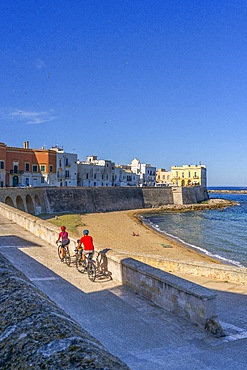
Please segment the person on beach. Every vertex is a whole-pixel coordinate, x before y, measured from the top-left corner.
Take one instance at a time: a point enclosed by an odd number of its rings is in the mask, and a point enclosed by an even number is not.
[[[61,239],[62,243],[62,257],[61,261],[63,262],[63,261],[65,257],[65,251],[64,247],[70,243],[70,241],[68,235],[68,231],[67,233],[66,228],[65,226],[61,226],[61,232],[59,233],[58,238],[56,242],[57,244]]]
[[[78,242],[77,248],[75,249],[79,250],[82,249],[82,245],[83,245],[82,258],[82,260],[85,260],[87,254],[88,255],[89,253],[89,257],[92,258],[94,252],[94,248],[93,239],[89,234],[89,232],[88,230],[84,230],[83,232],[83,236]]]

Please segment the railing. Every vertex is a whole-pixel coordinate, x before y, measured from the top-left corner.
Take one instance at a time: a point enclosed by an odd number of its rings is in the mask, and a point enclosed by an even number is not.
[[[10,170],[10,174],[22,174],[25,172],[22,170]]]

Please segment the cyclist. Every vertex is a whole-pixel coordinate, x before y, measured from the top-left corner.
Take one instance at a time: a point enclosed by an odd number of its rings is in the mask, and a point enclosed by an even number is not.
[[[68,231],[67,233],[66,228],[65,226],[61,226],[61,231],[58,236],[58,238],[56,242],[57,244],[60,239],[62,242],[62,257],[61,261],[63,262],[65,257],[65,249],[64,247],[70,243],[70,241],[68,237]]]
[[[78,250],[82,249],[82,245],[83,245],[82,258],[82,260],[85,260],[87,254],[89,254],[89,258],[92,258],[94,252],[94,248],[93,239],[89,234],[89,232],[88,230],[84,230],[83,233],[83,237],[78,241],[77,250]]]

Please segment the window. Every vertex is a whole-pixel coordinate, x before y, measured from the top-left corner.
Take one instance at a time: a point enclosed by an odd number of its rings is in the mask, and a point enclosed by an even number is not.
[[[53,166],[51,164],[49,167],[49,172],[53,172]]]
[[[38,172],[38,165],[36,164],[32,166],[33,173],[34,172]]]
[[[65,165],[68,166],[69,164],[68,158],[66,158],[65,161]]]
[[[65,176],[66,178],[70,177],[69,172],[67,169],[65,172]]]
[[[60,158],[59,160],[59,167],[61,168],[62,167],[61,160]]]
[[[41,172],[45,172],[46,170],[46,165],[40,165],[40,168]]]
[[[25,171],[29,172],[30,170],[30,165],[27,161],[25,164]]]
[[[15,164],[13,166],[14,173],[17,173],[18,171],[18,166],[19,165]]]
[[[43,177],[41,177],[41,183],[43,184],[45,182],[45,178]]]
[[[0,163],[0,169],[4,169],[4,161],[1,160]]]

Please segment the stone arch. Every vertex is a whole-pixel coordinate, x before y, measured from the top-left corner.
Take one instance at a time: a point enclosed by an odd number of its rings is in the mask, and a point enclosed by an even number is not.
[[[10,205],[8,206],[14,207],[14,203],[11,197],[7,196],[5,200],[5,204]]]
[[[19,194],[16,198],[16,202],[17,208],[18,209],[25,212],[25,209],[23,200],[21,196]]]
[[[42,209],[40,199],[38,195],[36,193],[34,198],[35,206],[35,215],[38,215],[42,213]]]
[[[34,206],[33,201],[30,195],[28,194],[26,197],[26,201],[27,209],[28,213],[33,214],[35,214]]]

